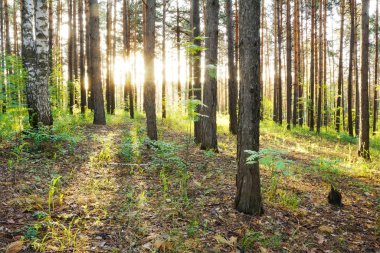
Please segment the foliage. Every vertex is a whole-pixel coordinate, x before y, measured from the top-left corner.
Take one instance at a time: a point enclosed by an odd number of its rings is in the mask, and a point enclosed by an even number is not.
[[[269,191],[269,196],[272,201],[277,197],[278,186],[281,180],[282,176],[289,176],[291,175],[287,167],[292,161],[281,158],[283,154],[284,156],[284,152],[276,150],[271,149],[267,149],[261,149],[260,151],[256,151],[246,150],[245,152],[249,155],[247,158],[247,164],[254,164],[259,162],[264,165],[270,169],[271,181],[271,185]]]
[[[0,68],[0,110],[6,109],[6,114],[0,114],[0,140],[8,139],[14,136],[18,132],[22,130],[27,123],[26,117],[27,115],[27,111],[25,103],[26,100],[24,95],[25,83],[24,79],[26,75],[22,65],[22,60],[20,57],[12,55],[0,55],[0,62],[4,62],[4,68]],[[2,91],[5,90],[5,93]]]
[[[69,132],[55,133],[54,132],[51,127],[47,126],[43,126],[41,123],[37,129],[33,129],[25,130],[23,138],[26,142],[30,142],[30,148],[32,151],[37,150],[42,150],[56,152],[61,149],[65,147],[70,153],[74,153],[74,151],[78,141],[78,138],[72,137]]]
[[[246,250],[251,250],[255,249],[255,244],[258,243],[266,247],[270,247],[274,249],[279,249],[281,246],[282,239],[280,235],[274,235],[270,237],[268,237],[264,236],[261,232],[256,232],[251,230],[247,230],[241,241],[242,248]]]
[[[56,195],[59,199],[59,202],[62,202],[63,195],[60,190],[62,176],[58,176],[54,178],[53,178],[49,186],[48,201],[48,203],[49,213],[54,212],[55,203],[55,199]]]
[[[182,199],[186,202],[188,201],[188,196],[187,192],[188,188],[188,181],[190,177],[187,164],[182,158],[178,156],[179,150],[183,148],[179,145],[178,145],[161,141],[151,141],[149,145],[154,152],[154,155],[152,159],[152,167],[160,170],[160,174],[163,184],[164,192],[168,191],[168,176],[172,174],[175,178],[175,185],[178,185],[180,193]]]

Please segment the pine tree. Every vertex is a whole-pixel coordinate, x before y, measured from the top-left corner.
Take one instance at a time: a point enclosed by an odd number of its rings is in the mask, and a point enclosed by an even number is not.
[[[147,0],[144,4],[145,13],[144,44],[144,57],[145,69],[144,92],[144,108],[146,113],[147,125],[147,133],[148,137],[152,140],[157,140],[156,111],[156,104],[155,100],[156,94],[155,78],[154,71],[155,63],[154,65],[155,51],[155,0]]]
[[[251,0],[253,1],[239,0],[240,34],[240,74],[241,82],[240,86],[239,113],[238,142],[238,169],[236,179],[237,191],[235,201],[235,208],[239,211],[248,214],[252,214],[259,215],[263,213],[262,201],[260,184],[259,163],[249,164],[246,163],[247,155],[246,150],[250,150],[259,151],[259,136],[260,114],[260,17],[260,0]]]
[[[205,45],[207,49],[205,56],[206,62],[206,68],[204,80],[205,80],[203,90],[203,102],[205,106],[202,107],[202,115],[204,115],[201,120],[202,124],[202,136],[201,149],[210,149],[217,150],[217,136],[216,132],[217,130],[216,121],[217,99],[217,78],[218,50],[218,34],[219,12],[219,0],[207,0],[206,21],[205,34],[206,38]]]

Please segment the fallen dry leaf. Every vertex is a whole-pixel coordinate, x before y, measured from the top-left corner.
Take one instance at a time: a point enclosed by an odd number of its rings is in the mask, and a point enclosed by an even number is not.
[[[22,241],[16,241],[12,243],[7,246],[5,253],[16,253],[20,252],[23,248],[23,246],[24,242]]]
[[[333,233],[334,229],[332,227],[325,225],[323,225],[319,227],[319,230],[322,232],[327,233],[331,233],[329,234]]]

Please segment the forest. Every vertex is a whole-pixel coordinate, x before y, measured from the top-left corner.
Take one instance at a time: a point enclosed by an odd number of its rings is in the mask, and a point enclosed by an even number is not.
[[[380,252],[380,221],[379,24],[379,0],[55,0],[0,0],[0,252],[264,252]]]

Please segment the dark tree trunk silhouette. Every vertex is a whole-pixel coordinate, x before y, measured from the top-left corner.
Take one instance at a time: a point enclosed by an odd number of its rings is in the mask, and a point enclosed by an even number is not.
[[[131,36],[131,22],[130,9],[130,4],[129,0],[123,0],[123,35],[124,55],[125,59],[127,59],[130,63],[129,67],[127,71],[126,82],[124,86],[124,98],[125,108],[128,112],[129,110],[130,118],[133,119],[134,117],[134,93],[132,83],[131,74],[132,76],[131,65],[131,46],[130,42]]]
[[[181,84],[181,61],[180,46],[181,42],[180,31],[180,15],[179,4],[179,0],[176,0],[176,39],[177,57],[178,63],[177,68],[177,72],[178,78],[177,83],[178,101],[180,109],[181,107],[181,91],[182,93]]]
[[[146,13],[145,17],[144,42],[144,57],[145,69],[144,92],[144,106],[146,114],[147,126],[147,133],[148,137],[152,140],[157,140],[156,111],[156,103],[155,99],[156,91],[154,70],[155,46],[155,0],[146,0],[144,7]]]
[[[361,60],[361,85],[359,90],[360,96],[360,122],[359,145],[359,150],[358,155],[366,159],[370,159],[369,140],[369,106],[368,83],[368,69],[369,61],[368,57],[369,39],[369,0],[362,0],[362,20],[361,29],[362,33]]]
[[[84,35],[83,14],[83,0],[79,0],[78,3],[79,7],[78,8],[79,28],[79,42],[80,47],[79,60],[80,79],[81,103],[81,113],[84,114],[87,103],[87,94],[85,84],[85,60]]]
[[[298,119],[299,97],[299,92],[300,64],[300,41],[299,34],[300,36],[299,29],[299,0],[295,0],[294,3],[294,28],[293,26],[294,34],[294,81],[293,110],[293,117],[292,122],[294,128],[297,124]]]
[[[240,58],[241,62],[240,67],[240,75],[241,81],[240,90],[239,109],[238,150],[237,159],[238,157],[238,169],[236,178],[237,190],[235,201],[235,208],[239,211],[248,214],[259,215],[263,213],[262,201],[260,183],[259,162],[252,164],[246,164],[247,155],[246,150],[250,150],[259,151],[259,136],[260,114],[260,0],[251,0],[253,1],[239,0],[240,10],[239,14],[240,20]]]
[[[353,136],[353,125],[352,108],[353,86],[353,71],[354,51],[355,29],[355,14],[356,16],[355,10],[356,12],[355,5],[354,7],[355,4],[352,0],[350,3],[350,18],[351,22],[350,33],[350,44],[349,59],[349,63],[348,84],[348,95],[347,99],[348,111],[348,131],[350,136]]]
[[[290,0],[287,0],[286,6],[286,31],[287,29],[286,36],[286,55],[287,79],[287,91],[286,89],[287,97],[287,129],[289,130],[291,129],[292,111],[292,70],[291,72],[292,66],[292,47],[291,26],[291,20],[290,11],[291,7],[290,4]]]
[[[357,15],[355,15],[355,30],[354,47],[354,61],[355,81],[355,88],[356,92],[355,105],[355,132],[356,136],[359,136],[360,122],[360,95],[359,88],[360,90],[359,83],[359,77],[358,56],[358,47],[357,43],[358,37],[358,31],[357,27],[358,21]],[[357,10],[356,5],[356,0],[352,0],[355,4],[355,14]]]
[[[320,133],[320,129],[322,125],[322,94],[323,87],[325,84],[323,82],[323,34],[323,5],[321,1],[319,3],[319,54],[318,81],[318,85],[317,112],[317,133]]]
[[[68,24],[69,33],[68,42],[68,82],[69,104],[69,110],[71,114],[73,114],[74,108],[75,95],[74,80],[74,57],[73,59],[74,51],[74,41],[73,20],[73,0],[69,0],[68,3],[68,19],[69,17]]]
[[[230,120],[229,125],[229,129],[232,134],[237,134],[237,77],[236,68],[234,54],[234,38],[233,21],[232,4],[232,0],[227,0],[226,3],[227,30],[228,48],[228,70],[229,76],[228,80],[229,106],[229,116]]]
[[[0,54],[3,55],[4,51],[4,27],[3,23],[4,19],[3,0],[0,0]],[[1,109],[2,113],[6,113],[6,93],[5,82],[3,78],[0,78],[0,83],[2,96],[1,105]],[[0,57],[0,65],[1,69],[5,69],[5,64],[3,56],[1,59]]]
[[[206,62],[206,68],[204,80],[205,80],[203,88],[203,102],[205,106],[202,107],[202,115],[204,115],[201,120],[202,124],[202,136],[201,149],[210,149],[217,150],[217,137],[216,130],[217,132],[216,121],[217,99],[217,78],[218,50],[218,34],[219,12],[219,0],[207,0],[205,36],[206,36],[205,45],[207,49],[205,56]]]
[[[201,83],[201,52],[197,51],[194,56],[194,73],[193,75],[194,81],[193,90],[194,98],[198,100],[202,100]],[[201,41],[199,37],[200,35],[200,9],[199,0],[192,0],[192,22],[193,38],[193,42],[197,47],[201,47]],[[194,122],[194,135],[196,143],[201,143],[202,133],[201,122],[199,120]],[[199,105],[195,112],[199,112],[201,108],[200,109]]]
[[[315,89],[315,36],[316,10],[316,5],[315,0],[312,0],[311,7],[311,46],[310,44],[311,50],[310,71],[310,84],[309,99],[308,103],[309,123],[310,131],[314,131],[314,107],[315,93],[314,95]]]
[[[343,97],[343,49],[344,29],[344,18],[345,0],[341,0],[341,13],[340,34],[339,60],[338,81],[338,87],[336,115],[336,131],[338,132],[340,131],[341,123],[342,109],[343,105],[342,101]]]
[[[379,48],[378,50],[379,42],[379,23],[378,25],[379,19],[379,15],[378,0],[376,2],[376,9],[375,28],[375,77],[374,87],[373,104],[373,135],[376,135],[377,129],[378,107],[378,68],[378,60]]]
[[[162,118],[165,119],[166,117],[166,7],[166,1],[168,0],[163,0],[163,7],[162,30]]]
[[[106,104],[107,112],[108,114],[112,114],[112,86],[111,82],[112,76],[111,64],[112,58],[112,36],[111,38],[112,32],[112,1],[114,0],[107,0],[107,4],[106,23],[107,30],[106,39],[106,67],[107,71],[106,80]]]
[[[90,68],[91,94],[93,101],[94,120],[94,124],[101,125],[105,125],[106,123],[104,104],[103,89],[102,85],[101,72],[101,52],[100,45],[99,16],[99,5],[98,0],[89,0],[90,6],[90,18],[89,22],[90,32],[89,36],[90,40],[90,60],[88,64]]]
[[[91,58],[90,53],[90,0],[85,0],[85,8],[86,28],[86,52],[87,72],[88,92],[88,108],[92,110],[93,108],[92,89],[92,84],[90,76],[90,62]]]
[[[274,34],[273,33],[274,39],[274,77],[273,98],[273,121],[278,122],[279,115],[278,114],[278,89],[279,83],[278,85],[279,75],[279,66],[278,68],[279,63],[278,50],[279,50],[278,45],[278,24],[277,26],[278,20],[279,20],[277,16],[279,15],[278,0],[274,0],[274,15],[273,22],[274,30],[273,28]]]

